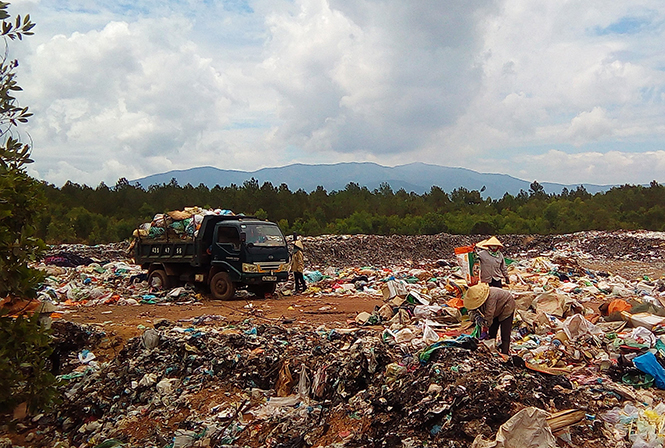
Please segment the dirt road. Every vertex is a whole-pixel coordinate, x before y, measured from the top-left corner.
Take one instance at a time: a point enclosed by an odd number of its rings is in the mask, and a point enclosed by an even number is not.
[[[181,321],[183,325],[203,316],[212,316],[211,320],[218,319],[219,323],[224,326],[250,319],[265,323],[276,323],[317,326],[323,324],[334,327],[342,327],[347,325],[347,320],[353,320],[358,313],[363,311],[372,312],[376,306],[384,305],[380,296],[358,295],[333,295],[321,297],[312,297],[304,295],[292,296],[277,296],[267,299],[236,299],[228,301],[217,301],[209,299],[191,304],[180,305],[176,304],[156,305],[120,306],[109,305],[88,307],[83,306],[64,314],[62,318],[79,323],[102,325],[106,331],[116,334],[124,339],[136,336],[142,333],[145,327],[150,327],[161,318],[174,322]]]

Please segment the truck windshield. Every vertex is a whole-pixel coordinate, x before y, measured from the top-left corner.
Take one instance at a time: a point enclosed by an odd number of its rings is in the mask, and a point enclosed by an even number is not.
[[[276,225],[260,224],[254,225],[247,225],[245,230],[246,234],[246,242],[247,244],[251,243],[256,246],[284,246],[285,242],[284,238],[279,228]]]

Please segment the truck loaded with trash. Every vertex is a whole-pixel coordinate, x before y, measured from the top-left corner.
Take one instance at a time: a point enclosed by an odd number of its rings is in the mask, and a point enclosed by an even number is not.
[[[289,254],[285,239],[279,227],[274,223],[249,216],[235,215],[227,210],[206,210],[195,206],[183,210],[156,215],[151,223],[143,223],[134,233],[133,253],[136,263],[148,271],[148,284],[155,289],[168,289],[178,284],[196,283],[208,286],[214,299],[225,300],[231,299],[237,289],[247,289],[259,296],[274,292],[277,284],[288,280],[289,266]]]

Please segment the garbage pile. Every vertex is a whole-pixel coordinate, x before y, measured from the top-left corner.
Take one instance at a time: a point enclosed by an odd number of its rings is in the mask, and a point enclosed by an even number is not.
[[[181,286],[168,290],[153,290],[147,283],[147,272],[139,266],[126,261],[113,261],[102,264],[77,255],[61,251],[56,264],[47,264],[48,258],[35,267],[44,271],[47,276],[38,293],[38,298],[43,302],[69,306],[122,305],[132,305],[162,303],[184,303],[201,300],[201,294],[192,287]],[[82,263],[72,266],[68,266],[61,260],[78,261]]]
[[[199,446],[314,446],[331,447],[354,446],[468,446],[476,439],[489,439],[517,412],[534,407],[546,411],[551,419],[562,411],[577,412],[571,422],[545,422],[540,431],[553,431],[560,440],[574,440],[577,446],[598,446],[609,441],[602,415],[607,414],[613,425],[661,412],[662,406],[641,417],[624,400],[638,400],[635,389],[590,375],[586,381],[569,381],[565,376],[543,374],[525,368],[518,358],[506,364],[483,348],[442,345],[424,360],[421,351],[404,347],[363,328],[289,327],[249,321],[239,325],[222,327],[206,324],[215,320],[212,316],[194,321],[160,322],[139,337],[131,339],[112,362],[94,364],[94,348],[71,353],[64,367],[75,371],[61,373],[63,401],[53,413],[38,415],[24,424],[23,432],[30,435],[32,446],[112,446],[113,439],[129,446],[170,446],[176,448]],[[639,392],[639,402],[656,401],[651,392]],[[622,420],[624,410],[631,412]]]
[[[153,218],[151,222],[141,224],[133,233],[133,237],[139,237],[155,239],[160,239],[164,238],[173,239],[192,239],[197,236],[200,227],[203,221],[204,216],[211,215],[234,215],[230,210],[216,209],[206,209],[196,206],[192,207],[186,207],[182,210],[171,211],[163,214],[156,214]]]
[[[96,245],[92,246],[80,244],[63,244],[49,247],[44,254],[43,263],[47,265],[66,267],[75,267],[81,265],[87,265],[94,262],[102,264],[113,261],[122,261],[127,259],[129,255],[128,250],[130,242],[126,241],[122,242]]]
[[[256,317],[231,326],[220,316],[208,315],[172,322],[157,320],[141,337],[130,339],[113,359],[103,363],[97,356],[104,337],[88,327],[54,325],[57,340],[75,342],[60,346],[58,363],[62,402],[55,410],[21,422],[18,430],[28,446],[148,446],[177,448],[215,446],[321,447],[388,446],[412,447],[575,446],[660,447],[665,441],[665,280],[646,276],[630,279],[581,267],[579,260],[588,257],[662,261],[663,234],[650,232],[588,232],[564,236],[502,236],[509,262],[510,285],[517,302],[509,359],[500,357],[495,342],[476,338],[461,298],[468,283],[454,260],[454,247],[473,243],[472,237],[439,235],[418,237],[334,236],[305,238],[307,297],[324,299],[329,296],[355,299],[366,296],[382,300],[382,304],[359,314],[337,328],[277,324],[277,320]],[[42,265],[49,276],[41,298],[69,304],[138,304],[169,299],[176,289],[151,298],[142,270],[125,259],[103,263],[93,260],[68,260],[75,266]],[[182,288],[185,300],[196,299],[196,293]],[[280,286],[280,294],[288,294],[289,284]]]
[[[326,281],[332,285],[332,292],[346,292],[356,290],[379,294],[382,284],[366,282],[365,276],[381,282],[392,275],[407,277],[406,273],[414,269],[430,270],[440,280],[451,275],[456,266],[454,248],[472,243],[475,237],[440,234],[436,235],[412,236],[331,235],[318,237],[304,237],[306,265],[310,270],[304,274],[309,284],[317,283],[312,291],[326,288]],[[132,263],[128,242],[94,246],[76,245],[62,245],[49,248],[40,266],[50,276],[41,295],[42,299],[71,304],[104,304],[126,299],[130,304],[196,300],[198,292],[180,285],[179,289],[169,295],[165,292],[151,291],[145,281],[145,272]],[[535,258],[545,254],[551,261],[582,274],[586,271],[577,265],[577,259],[596,257],[600,259],[613,258],[645,261],[653,259],[662,260],[665,235],[657,232],[584,232],[571,235],[533,236],[515,235],[501,236],[505,243],[504,254],[517,259]],[[294,288],[289,284],[279,284],[279,290],[287,293]],[[231,213],[226,210],[205,211],[201,213]],[[355,277],[354,288],[347,283]],[[179,218],[189,212],[181,211]]]
[[[391,264],[402,264],[442,259],[450,261],[454,260],[454,248],[470,245],[487,237],[479,235],[454,235],[443,233],[434,235],[392,235],[388,236],[372,235],[327,235],[316,237],[304,237],[305,253],[312,266],[383,266]],[[621,231],[611,232],[590,231],[564,235],[502,235],[501,240],[505,246],[502,250],[507,257],[532,257],[557,251],[564,251],[571,255],[591,257],[645,261],[654,260],[662,261],[665,255],[665,233],[659,232],[636,231],[632,232]]]

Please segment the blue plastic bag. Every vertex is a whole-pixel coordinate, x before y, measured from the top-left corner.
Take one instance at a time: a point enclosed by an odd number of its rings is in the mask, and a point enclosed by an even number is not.
[[[650,351],[633,359],[634,365],[641,371],[649,374],[654,377],[656,387],[660,389],[665,389],[665,370],[658,362],[654,354]]]

